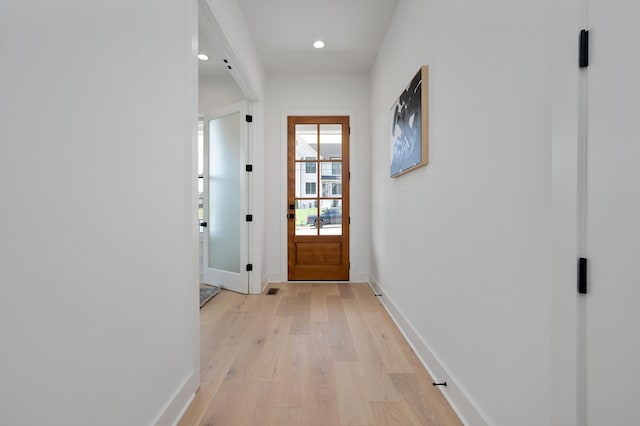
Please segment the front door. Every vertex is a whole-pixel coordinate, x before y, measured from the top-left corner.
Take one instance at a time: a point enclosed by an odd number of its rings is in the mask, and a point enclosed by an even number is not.
[[[324,116],[320,117],[304,116],[289,116],[288,121],[288,195],[287,199],[288,223],[288,280],[349,280],[349,116]]]
[[[247,211],[248,189],[245,167],[248,143],[246,117],[246,103],[240,103],[204,116],[204,187],[203,196],[204,218],[208,225],[204,228],[203,243],[203,279],[204,283],[218,286],[241,293],[248,293],[247,259],[248,255],[248,226],[245,217]]]

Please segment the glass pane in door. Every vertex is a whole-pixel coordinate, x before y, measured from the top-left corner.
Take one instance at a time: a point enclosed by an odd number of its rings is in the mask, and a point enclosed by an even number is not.
[[[338,199],[332,200],[320,200],[320,220],[319,235],[342,235],[342,200]]]
[[[321,170],[320,179],[320,183],[321,191],[320,196],[323,198],[342,198],[342,162],[321,162],[320,165]]]
[[[318,133],[318,127],[314,124],[297,124],[295,127],[295,149],[296,151],[295,156],[296,160],[313,160],[317,159]]]
[[[295,219],[295,235],[317,235],[317,229],[316,225],[318,210],[318,200],[307,200],[304,199],[300,200],[296,200]]]
[[[334,159],[338,160],[342,158],[342,125],[338,124],[320,124],[320,155],[321,159],[326,160]]]
[[[295,162],[295,194],[296,198],[307,198],[316,197],[318,192],[317,189],[317,161],[308,161],[306,162]]]
[[[209,225],[208,229],[209,247],[209,257],[208,262],[209,268],[231,272],[240,273],[240,244],[241,240],[240,231],[241,223],[240,200],[241,189],[240,138],[240,113],[234,113],[210,121],[209,167]]]

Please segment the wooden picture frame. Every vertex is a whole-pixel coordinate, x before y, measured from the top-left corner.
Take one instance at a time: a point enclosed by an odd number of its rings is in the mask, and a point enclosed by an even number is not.
[[[397,177],[428,164],[428,66],[423,65],[400,95],[391,108],[390,145],[391,152],[390,161],[390,177]]]

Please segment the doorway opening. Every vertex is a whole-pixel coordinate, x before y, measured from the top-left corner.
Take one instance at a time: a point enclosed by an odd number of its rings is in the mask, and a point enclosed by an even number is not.
[[[199,122],[198,129],[198,217],[200,225],[199,244],[200,287],[211,285],[247,294],[250,286],[248,268],[251,250],[250,231],[251,224],[244,219],[249,214],[251,178],[245,169],[250,159],[250,127],[246,120],[252,106],[249,100],[256,100],[248,81],[235,65],[236,58],[219,26],[215,17],[206,2],[200,1],[198,25],[198,53],[207,60],[199,60],[198,67]]]

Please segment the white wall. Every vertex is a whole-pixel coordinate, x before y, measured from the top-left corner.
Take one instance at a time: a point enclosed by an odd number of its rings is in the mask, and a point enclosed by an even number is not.
[[[367,76],[297,76],[269,75],[267,83],[267,102],[265,108],[266,165],[268,165],[266,178],[265,205],[267,210],[266,237],[266,263],[268,281],[287,281],[286,227],[287,223],[285,216],[287,212],[286,197],[286,115],[350,115],[351,135],[350,141],[351,197],[351,237],[350,241],[351,273],[351,281],[360,281],[368,279],[369,261],[369,159],[370,155],[369,80]]]
[[[446,380],[449,386],[445,392],[470,424],[541,425],[550,423],[550,217],[551,211],[550,74],[551,1],[490,1],[401,0],[371,75],[372,135],[371,190],[371,279],[383,290],[385,303],[394,308],[438,380]],[[389,176],[389,150],[390,106],[422,64],[430,65],[430,165],[393,180]]]
[[[230,75],[226,76],[200,76],[198,80],[199,82],[199,113],[205,114],[230,105],[237,103],[246,99],[234,80]]]
[[[130,425],[168,424],[174,421],[198,385],[197,229],[196,224],[195,171],[197,5],[194,1],[160,0],[131,2],[119,0],[76,1],[8,0],[0,4],[0,94],[0,195],[2,200],[0,230],[0,335],[2,339],[0,370],[0,424]]]

